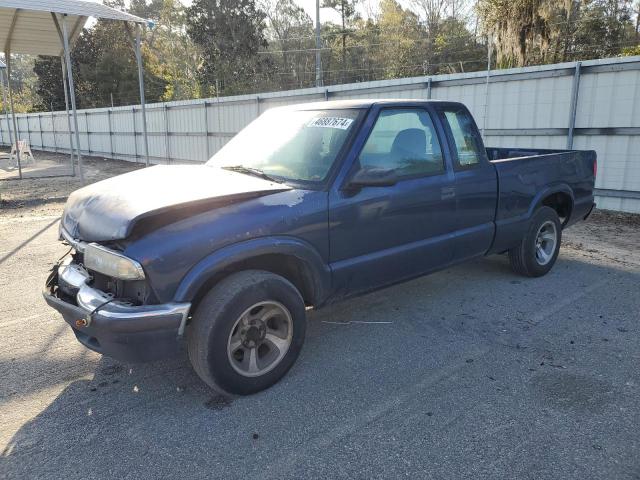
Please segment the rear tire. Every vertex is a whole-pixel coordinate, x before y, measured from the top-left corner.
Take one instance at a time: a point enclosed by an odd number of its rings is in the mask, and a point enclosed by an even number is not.
[[[530,277],[536,277],[543,276],[551,270],[558,256],[561,243],[562,227],[560,220],[556,211],[549,207],[543,206],[536,211],[532,218],[528,231],[520,244],[508,252],[511,266],[515,273]]]
[[[187,331],[187,349],[192,366],[201,379],[218,393],[244,395],[252,394],[272,386],[284,376],[298,357],[304,341],[306,326],[306,318],[304,301],[296,287],[283,277],[265,271],[249,270],[233,274],[223,280],[210,290],[197,307]]]

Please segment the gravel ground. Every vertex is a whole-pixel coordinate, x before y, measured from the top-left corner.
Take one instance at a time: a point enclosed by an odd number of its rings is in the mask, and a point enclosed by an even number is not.
[[[482,259],[310,314],[307,343],[296,365],[279,385],[254,396],[229,400],[214,396],[192,372],[185,355],[170,361],[130,365],[104,358],[81,347],[56,312],[46,307],[39,292],[49,266],[66,251],[55,239],[64,197],[78,184],[70,178],[0,182],[4,204],[0,212],[0,427],[0,477],[8,479],[171,478],[485,478],[640,479],[640,368],[639,316],[640,308],[640,217],[596,212],[589,221],[566,231],[564,245],[553,272],[540,279],[525,279],[512,274],[504,255]],[[89,161],[97,179],[133,168],[130,163]]]

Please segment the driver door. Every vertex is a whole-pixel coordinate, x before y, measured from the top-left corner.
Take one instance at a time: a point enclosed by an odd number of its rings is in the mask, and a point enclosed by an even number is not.
[[[453,243],[449,237],[455,230],[455,196],[453,172],[443,153],[444,132],[438,130],[432,120],[432,113],[426,108],[403,108],[379,108],[369,114],[376,118],[367,137],[360,149],[355,145],[356,153],[350,173],[343,185],[331,191],[329,200],[330,258],[336,294],[345,296],[401,281],[443,267],[453,260]],[[365,186],[354,188],[348,187],[348,181],[358,170],[368,168],[394,170],[397,183],[389,186]]]

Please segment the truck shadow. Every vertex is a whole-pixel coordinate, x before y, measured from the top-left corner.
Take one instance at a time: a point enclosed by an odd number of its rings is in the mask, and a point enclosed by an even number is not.
[[[58,223],[59,219],[57,218],[54,219],[21,243],[13,249],[1,257],[0,258],[0,265],[6,261],[11,257],[17,253],[23,248],[32,242],[36,239],[43,234],[53,226]]]
[[[610,267],[596,266],[575,258],[562,259],[551,274],[543,279],[524,279],[508,273],[508,263],[503,257],[477,261],[311,313],[306,344],[299,361],[277,386],[251,397],[226,399],[213,394],[193,372],[184,353],[176,359],[146,364],[123,364],[104,357],[97,362],[91,380],[77,379],[68,384],[51,403],[17,430],[0,454],[6,478],[130,476],[133,468],[144,462],[154,477],[189,465],[189,475],[211,475],[219,465],[244,461],[247,473],[255,466],[248,457],[257,451],[276,456],[280,450],[302,448],[308,438],[358,415],[361,407],[376,404],[415,387],[416,377],[427,375],[435,368],[460,361],[495,344],[526,343],[534,328],[546,328],[540,312],[552,299],[561,299],[563,289],[586,288],[610,276],[631,275],[640,281],[640,275]],[[41,358],[32,358],[27,362],[17,361],[14,366],[26,375],[52,375],[59,384],[66,383],[64,369]],[[265,437],[278,442],[271,452],[259,442]],[[91,476],[85,473],[90,464]]]

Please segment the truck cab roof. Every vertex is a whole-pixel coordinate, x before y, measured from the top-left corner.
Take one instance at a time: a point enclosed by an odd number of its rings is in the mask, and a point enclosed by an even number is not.
[[[318,110],[347,109],[367,109],[375,105],[391,105],[396,106],[401,105],[405,105],[409,106],[418,104],[433,103],[444,103],[445,101],[441,100],[423,99],[357,99],[353,100],[336,100],[315,102],[279,107],[276,108],[299,111],[304,110]],[[456,103],[458,102],[445,102],[447,103]]]

